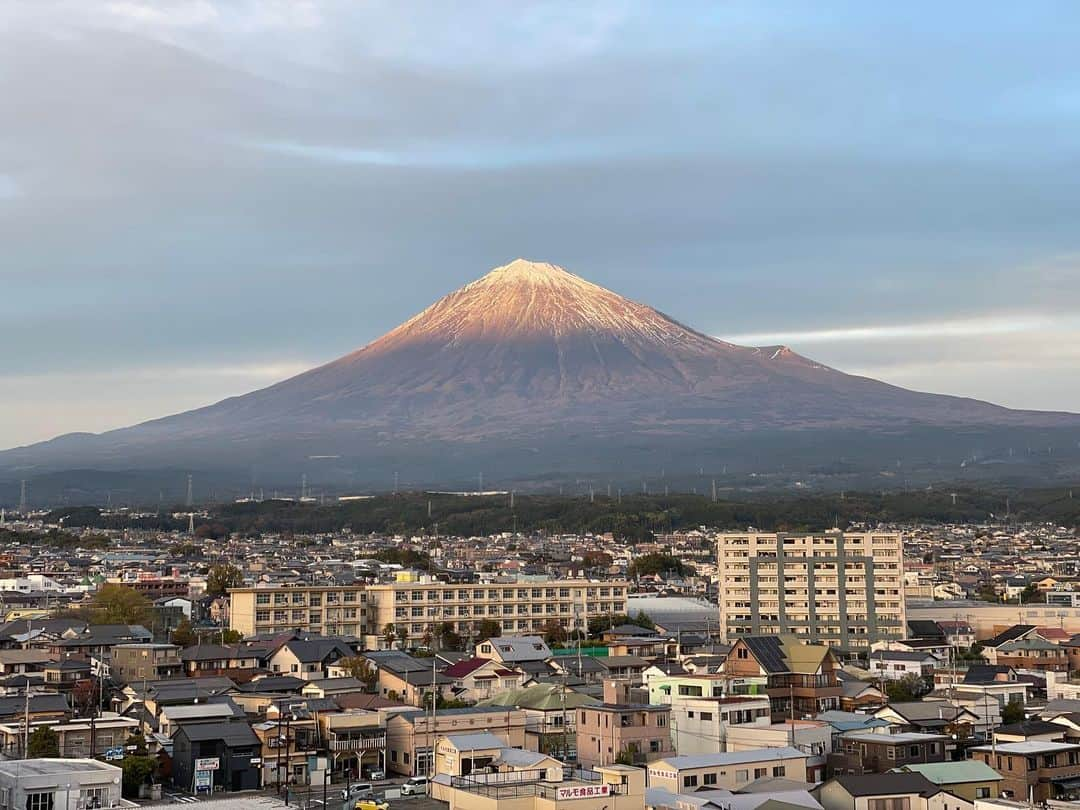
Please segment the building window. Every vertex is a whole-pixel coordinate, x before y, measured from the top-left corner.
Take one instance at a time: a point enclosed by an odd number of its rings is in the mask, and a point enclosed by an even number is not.
[[[745,783],[749,781],[749,774],[748,770],[742,769],[735,772],[736,783],[739,784]]]
[[[976,799],[984,799],[990,797],[990,787],[976,787]]]
[[[910,810],[910,797],[894,797],[892,798],[872,798],[868,800],[867,806],[867,810]]]
[[[683,787],[686,788],[696,787],[698,784],[698,779],[697,775],[689,775],[683,777]]]
[[[777,766],[773,768],[772,773],[773,777],[782,777],[786,776],[786,766]]]
[[[703,775],[703,784],[707,786],[717,784],[717,773],[707,773]]]
[[[26,810],[53,810],[53,792],[46,792],[30,793],[26,794]]]

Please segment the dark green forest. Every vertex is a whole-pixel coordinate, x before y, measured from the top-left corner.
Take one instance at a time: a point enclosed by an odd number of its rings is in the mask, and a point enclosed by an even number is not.
[[[696,495],[634,495],[619,499],[515,495],[512,506],[510,495],[472,496],[407,493],[330,505],[277,501],[224,504],[210,508],[210,518],[197,518],[197,524],[213,522],[236,534],[279,532],[302,534],[348,530],[363,534],[375,532],[430,533],[464,536],[508,532],[611,532],[621,538],[644,540],[663,533],[703,526],[730,529],[752,526],[764,530],[815,531],[859,522],[882,523],[1004,522],[1007,514],[1009,522],[1051,522],[1073,528],[1080,526],[1080,486],[1075,499],[1067,488],[1002,492],[966,490],[931,490],[730,499],[715,501]],[[188,520],[167,516],[130,519],[121,514],[104,514],[93,506],[55,510],[48,519],[68,527],[185,529]]]

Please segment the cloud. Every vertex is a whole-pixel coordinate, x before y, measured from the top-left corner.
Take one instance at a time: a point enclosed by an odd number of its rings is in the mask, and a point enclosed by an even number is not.
[[[803,331],[754,333],[725,336],[720,338],[729,342],[752,345],[767,345],[785,343],[796,345],[809,344],[875,341],[893,341],[978,337],[1045,331],[1055,327],[1069,325],[1080,329],[1080,320],[1046,316],[1001,314],[961,320],[897,324],[878,324]]]
[[[420,15],[400,3],[272,0],[41,0],[0,6],[0,299],[0,345],[10,347],[0,371],[19,393],[0,398],[0,424],[8,439],[117,424],[207,402],[269,378],[239,373],[236,385],[209,370],[272,358],[332,358],[364,344],[461,284],[520,254],[549,259],[708,332],[751,342],[804,344],[831,366],[896,374],[948,390],[949,374],[1024,346],[1028,362],[1011,361],[1011,386],[1054,405],[1080,394],[1080,379],[1053,358],[1077,331],[1067,320],[1080,310],[1080,184],[1079,55],[1072,35],[1080,10],[1068,7],[835,3],[829,14],[803,3],[652,4],[647,2],[434,4]],[[962,392],[997,397],[1005,386],[972,372]],[[145,376],[147,369],[177,369],[177,386]],[[130,407],[112,392],[115,383],[140,404]]]

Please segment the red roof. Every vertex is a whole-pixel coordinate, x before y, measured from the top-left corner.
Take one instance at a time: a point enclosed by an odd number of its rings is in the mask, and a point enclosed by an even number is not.
[[[448,667],[444,670],[443,674],[451,678],[463,678],[486,664],[491,663],[492,659],[476,657],[460,661]]]

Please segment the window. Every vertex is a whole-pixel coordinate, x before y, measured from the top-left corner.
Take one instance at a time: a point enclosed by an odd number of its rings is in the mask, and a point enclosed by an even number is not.
[[[53,792],[48,792],[26,793],[26,810],[53,810]]]
[[[703,784],[707,786],[717,784],[717,773],[706,773],[703,777]]]
[[[749,781],[749,774],[748,770],[743,769],[741,770],[736,770],[735,774],[736,782],[737,784],[741,784]]]
[[[867,806],[867,810],[910,810],[910,797],[894,797],[892,798],[872,798],[868,800]]]
[[[786,766],[777,766],[772,769],[772,777],[782,777],[786,776]]]
[[[748,649],[744,647],[740,647],[737,651],[737,659],[748,659],[749,657]]]
[[[976,787],[976,798],[990,798],[990,787]]]
[[[700,712],[700,720],[703,722],[711,722],[713,719],[713,714],[710,712]]]
[[[768,768],[761,767],[763,768],[754,768],[754,778],[757,779],[766,777],[768,774]]]
[[[696,787],[698,784],[698,779],[697,775],[689,775],[683,777],[683,787],[685,788]]]

